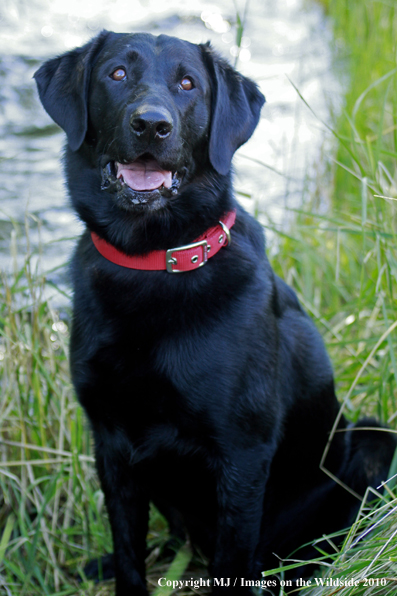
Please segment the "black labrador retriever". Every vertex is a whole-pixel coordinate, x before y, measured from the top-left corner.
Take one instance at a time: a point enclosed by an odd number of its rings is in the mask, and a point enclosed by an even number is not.
[[[145,543],[150,499],[168,517],[172,534],[189,537],[210,559],[214,593],[232,590],[237,594],[252,593],[244,581],[259,579],[261,570],[277,566],[279,557],[285,557],[304,543],[347,525],[360,502],[321,470],[319,464],[338,410],[331,367],[320,334],[301,308],[293,291],[274,274],[265,255],[263,229],[233,198],[230,162],[236,149],[248,140],[257,125],[264,99],[254,82],[239,74],[207,44],[197,45],[164,35],[118,34],[104,31],[87,44],[45,63],[35,74],[41,100],[51,117],[65,130],[68,140],[65,157],[66,176],[72,204],[86,225],[73,259],[74,313],[71,346],[71,369],[76,392],[90,419],[95,441],[96,463],[112,526],[117,596],[145,595]],[[389,434],[372,431],[350,432],[342,416],[330,448],[325,467],[361,496],[368,485],[376,486],[386,475],[395,445]],[[365,426],[377,424],[366,419]]]

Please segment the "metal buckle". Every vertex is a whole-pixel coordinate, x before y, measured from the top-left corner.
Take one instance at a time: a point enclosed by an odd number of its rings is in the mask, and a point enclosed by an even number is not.
[[[219,221],[219,223],[221,226],[226,236],[227,240],[227,245],[230,245],[231,243],[231,236],[229,228],[221,221]]]
[[[203,260],[197,268],[202,267],[207,262],[208,258],[208,244],[206,239],[202,241],[183,246],[167,250],[166,253],[166,268],[169,273],[187,272],[183,270],[173,269],[173,265],[177,265],[177,259],[171,255],[173,253],[198,247],[202,247],[203,251]]]

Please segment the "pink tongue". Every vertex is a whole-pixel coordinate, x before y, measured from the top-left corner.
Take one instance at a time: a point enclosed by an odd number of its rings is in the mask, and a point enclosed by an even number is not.
[[[155,159],[147,160],[139,160],[139,159],[134,162],[127,164],[116,163],[117,169],[117,178],[123,177],[124,181],[131,189],[139,191],[152,190],[156,189],[163,185],[167,188],[170,188],[172,181],[172,172],[163,170]]]

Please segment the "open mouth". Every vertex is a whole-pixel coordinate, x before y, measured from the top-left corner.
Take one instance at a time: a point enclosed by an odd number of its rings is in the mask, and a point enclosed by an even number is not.
[[[163,169],[154,157],[147,154],[141,156],[132,162],[124,163],[113,161],[108,162],[102,169],[102,180],[101,189],[118,194],[117,198],[122,206],[126,208],[143,205],[149,205],[153,208],[158,208],[163,204],[165,199],[177,194],[179,186],[181,181],[181,177],[178,173]]]
[[[170,188],[172,184],[172,172],[161,169],[160,165],[154,158],[144,159],[140,158],[131,163],[123,164],[116,162],[117,177],[131,189],[137,191],[151,191],[163,187]]]

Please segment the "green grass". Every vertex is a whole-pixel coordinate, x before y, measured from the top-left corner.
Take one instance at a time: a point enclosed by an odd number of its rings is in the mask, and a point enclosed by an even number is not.
[[[348,71],[349,79],[344,99],[344,115],[338,122],[337,131],[341,138],[345,138],[347,143],[339,142],[337,159],[350,167],[362,178],[367,175],[371,180],[388,175],[382,171],[384,165],[387,171],[393,175],[395,167],[397,139],[397,104],[396,53],[397,5],[394,0],[321,0],[333,25],[340,67],[344,72]],[[341,168],[336,168],[335,173],[336,188],[344,193],[334,195],[334,203],[342,207],[347,199],[349,208],[359,207],[356,184],[351,176]]]
[[[0,525],[4,529],[0,551],[3,566],[1,577],[10,594],[50,594],[68,585],[67,576],[68,567],[78,568],[86,548],[92,550],[91,543],[107,532],[101,521],[100,494],[93,476],[89,437],[83,415],[74,398],[69,376],[67,358],[68,322],[60,319],[43,298],[44,279],[31,271],[31,259],[29,254],[21,271],[16,270],[12,279],[3,276],[2,293],[0,305],[0,358],[1,392],[0,415],[1,434],[0,489],[1,496]]]
[[[395,3],[370,0],[323,0],[332,21],[338,48],[338,58],[350,75],[342,113],[333,128],[336,145],[336,156],[316,182],[316,191],[303,200],[303,209],[296,212],[290,231],[278,230],[277,254],[273,266],[296,290],[301,301],[316,321],[323,335],[334,365],[338,392],[345,413],[353,422],[364,414],[374,415],[395,430],[397,421],[397,302],[397,53],[397,12]],[[320,568],[313,575],[330,581],[339,578],[358,580],[358,584],[350,587],[333,586],[300,588],[301,593],[319,596],[370,596],[397,593],[397,493],[393,482],[386,489],[380,490],[374,507],[362,510],[341,548],[336,539],[329,537],[335,552],[331,566],[319,549]],[[397,462],[395,457],[390,474],[397,474]],[[285,563],[299,568],[299,562]],[[356,541],[364,533],[365,541]]]
[[[329,167],[322,169],[311,194],[302,198],[302,209],[295,212],[289,229],[276,229],[277,251],[271,260],[275,270],[292,285],[323,335],[335,369],[338,393],[346,415],[353,421],[368,413],[397,429],[397,330],[397,141],[396,10],[394,2],[367,0],[323,0],[333,23],[340,61],[350,77],[342,114],[334,125],[336,150],[334,158],[323,156]],[[109,596],[114,593],[113,581],[94,586],[90,581],[77,582],[76,577],[88,559],[111,550],[111,538],[102,496],[94,470],[90,434],[82,411],[75,399],[68,372],[69,313],[60,316],[43,297],[44,278],[32,268],[33,259],[28,253],[23,267],[15,267],[13,276],[1,278],[0,309],[0,594],[16,596],[70,595]],[[314,577],[357,579],[357,587],[305,587],[299,592],[319,596],[371,596],[397,593],[397,494],[393,483],[379,491],[375,506],[363,508],[340,548],[335,537],[328,538],[335,546],[332,564],[318,551],[320,566]],[[149,538],[152,551],[148,561],[149,586],[156,591],[158,576],[180,577],[189,561],[188,577],[207,577],[205,562],[193,557],[188,550],[181,551],[171,567],[158,556],[168,535],[165,521],[152,509]],[[14,258],[17,251],[15,236],[12,241]],[[375,584],[386,578],[387,586]],[[357,538],[365,533],[365,539],[357,543]],[[376,583],[365,586],[365,578]],[[300,562],[285,562],[299,567]]]

